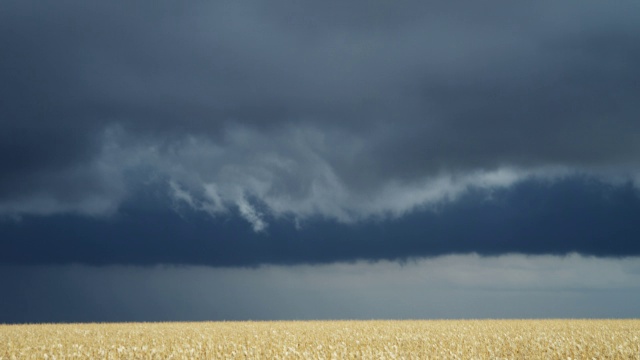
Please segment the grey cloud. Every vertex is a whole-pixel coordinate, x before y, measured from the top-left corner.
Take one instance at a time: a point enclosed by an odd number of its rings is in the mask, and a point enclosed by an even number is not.
[[[50,322],[235,320],[412,318],[461,318],[638,317],[636,302],[640,275],[624,269],[638,266],[638,258],[628,258],[623,260],[599,259],[574,255],[567,257],[540,256],[532,257],[513,255],[485,258],[468,255],[444,257],[403,264],[384,262],[285,267],[267,266],[250,269],[218,269],[194,266],[180,267],[133,267],[119,266],[97,267],[71,265],[26,267],[0,266],[0,284],[5,291],[0,300],[0,322]]]
[[[545,1],[528,4],[500,1],[478,4],[472,2],[408,1],[390,3],[352,2],[197,2],[61,2],[29,3],[9,1],[2,4],[0,45],[7,56],[0,60],[1,93],[5,102],[0,111],[0,168],[0,210],[4,213],[37,213],[42,199],[49,199],[49,211],[110,212],[135,188],[156,175],[172,181],[198,208],[215,213],[236,206],[258,230],[265,214],[304,216],[319,215],[345,221],[386,214],[399,215],[430,202],[453,198],[470,186],[506,186],[528,176],[550,176],[550,169],[636,177],[640,126],[637,107],[640,56],[637,2]]]
[[[615,186],[586,177],[573,177],[557,181],[522,181],[506,189],[472,189],[458,196],[455,202],[434,205],[394,219],[369,218],[354,224],[341,224],[314,216],[301,219],[286,213],[274,214],[292,208],[299,214],[335,212],[344,218],[352,215],[341,209],[332,208],[336,198],[324,199],[331,194],[319,193],[325,208],[312,208],[318,203],[278,202],[279,196],[264,194],[272,208],[232,187],[227,189],[208,184],[203,193],[191,195],[179,184],[149,186],[139,191],[111,219],[89,218],[74,215],[26,216],[19,222],[0,222],[0,264],[29,265],[79,264],[94,265],[115,264],[149,266],[158,264],[203,265],[215,267],[256,267],[262,265],[322,264],[363,260],[372,261],[384,260],[405,262],[415,258],[472,253],[488,256],[514,253],[536,255],[564,255],[573,253],[604,258],[620,258],[640,255],[640,222],[640,199],[637,188],[630,183]],[[402,208],[417,199],[394,197],[372,206]],[[222,200],[224,193],[235,194],[236,209]],[[419,194],[427,198],[442,195],[435,193]],[[441,184],[436,184],[445,191],[452,191]],[[253,229],[243,222],[242,217],[252,225]],[[240,183],[241,189],[252,184]],[[175,200],[168,199],[168,192]]]

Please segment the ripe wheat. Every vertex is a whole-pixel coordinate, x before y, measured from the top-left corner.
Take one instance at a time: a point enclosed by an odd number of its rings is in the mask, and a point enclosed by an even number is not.
[[[441,321],[319,321],[297,322],[226,322],[83,324],[0,325],[0,360],[11,359],[640,359],[640,320],[445,320]]]

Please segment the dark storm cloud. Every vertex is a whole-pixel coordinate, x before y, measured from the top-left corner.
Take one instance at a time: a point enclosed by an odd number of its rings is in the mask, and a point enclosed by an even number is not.
[[[88,219],[75,216],[27,217],[20,222],[4,222],[0,228],[0,264],[57,264],[78,263],[96,265],[120,264],[133,265],[172,264],[223,266],[255,266],[263,264],[313,264],[363,260],[402,260],[451,254],[477,253],[481,255],[497,255],[511,253],[565,255],[571,253],[600,256],[621,257],[640,255],[640,223],[636,220],[640,214],[640,198],[636,189],[630,184],[613,187],[608,184],[580,178],[573,178],[553,183],[528,180],[505,190],[472,191],[456,202],[442,205],[435,211],[420,211],[392,221],[367,221],[350,225],[342,225],[319,219],[306,221],[297,229],[292,220],[273,220],[265,233],[256,234],[235,216],[211,219],[206,216],[183,209],[181,216],[169,209],[165,209],[141,200],[123,209],[121,214],[111,219]]]
[[[0,59],[0,95],[2,99],[0,112],[0,213],[44,213],[73,210],[91,213],[105,211],[109,206],[97,198],[115,195],[108,184],[101,182],[95,163],[96,157],[100,154],[104,122],[91,106],[78,66],[83,50],[83,39],[88,35],[81,30],[81,19],[62,9],[71,3],[41,4],[8,1],[3,3],[0,15],[0,45],[3,55]]]
[[[544,176],[550,167],[599,175],[637,177],[640,126],[638,109],[640,64],[640,5],[633,0],[606,4],[595,1],[542,1],[528,4],[498,1],[488,3],[431,1],[371,2],[231,2],[104,2],[71,0],[60,2],[4,1],[0,13],[0,45],[4,55],[0,60],[0,214],[111,213],[136,189],[157,176],[169,180],[176,199],[213,215],[236,210],[260,232],[267,228],[266,218],[322,216],[347,222],[388,214],[400,216],[424,204],[458,196],[467,186],[505,186],[534,174]]]

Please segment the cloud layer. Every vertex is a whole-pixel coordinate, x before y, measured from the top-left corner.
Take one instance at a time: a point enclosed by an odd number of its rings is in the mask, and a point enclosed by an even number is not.
[[[74,265],[60,266],[0,266],[0,286],[4,291],[0,301],[0,323],[27,322],[180,321],[316,319],[525,318],[592,318],[639,317],[640,313],[635,300],[640,296],[640,260],[636,257],[623,260],[603,259],[573,255],[566,257],[545,256],[533,257],[512,255],[489,258],[468,255],[442,257],[403,264],[393,262],[338,264],[319,266],[266,266],[253,269],[218,269],[194,266],[134,267],[121,266],[91,267]]]
[[[173,206],[188,205],[213,216],[236,211],[258,232],[269,230],[269,218],[307,219],[316,216],[349,223],[373,218],[402,216],[426,205],[456,198],[471,187],[492,188],[509,186],[528,177],[551,178],[576,171],[610,181],[637,180],[640,149],[640,111],[637,105],[640,78],[639,3],[629,0],[608,4],[595,1],[540,1],[528,4],[493,1],[480,5],[467,1],[327,2],[190,1],[177,4],[165,1],[115,2],[75,1],[32,3],[10,0],[0,6],[0,40],[0,79],[0,214],[8,216],[72,213],[95,215],[114,213],[141,188],[159,180],[168,184]]]
[[[331,219],[316,218],[304,220],[266,216],[261,220],[270,225],[264,229],[251,228],[241,217],[241,208],[234,213],[212,217],[205,211],[196,211],[181,201],[172,208],[162,206],[170,200],[157,199],[156,193],[166,193],[164,188],[148,189],[146,196],[142,193],[109,219],[94,218],[90,219],[69,215],[26,217],[19,221],[6,221],[0,224],[0,264],[29,265],[74,264],[103,265],[117,264],[146,266],[160,264],[204,265],[216,267],[254,267],[265,264],[283,265],[365,261],[406,261],[422,257],[474,253],[485,256],[515,253],[535,255],[545,254],[562,255],[576,253],[601,257],[617,257],[640,256],[640,221],[640,196],[632,184],[617,186],[584,178],[570,178],[556,181],[525,181],[500,190],[472,189],[455,201],[412,213],[393,220],[370,219],[351,224],[340,224]]]

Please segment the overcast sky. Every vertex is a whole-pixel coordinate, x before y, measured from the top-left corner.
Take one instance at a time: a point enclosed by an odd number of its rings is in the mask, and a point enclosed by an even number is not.
[[[490,1],[253,1],[32,1],[6,0],[0,6],[0,284],[14,290],[0,300],[0,322],[313,318],[639,316],[640,214],[640,3],[634,0],[606,2],[592,0]],[[522,270],[522,282],[509,277],[514,268]],[[323,291],[336,295],[330,301],[317,301]],[[554,306],[554,299],[564,297],[565,305]],[[157,298],[158,306],[141,306]],[[560,272],[545,272],[550,263]],[[440,305],[418,305],[426,299]]]

